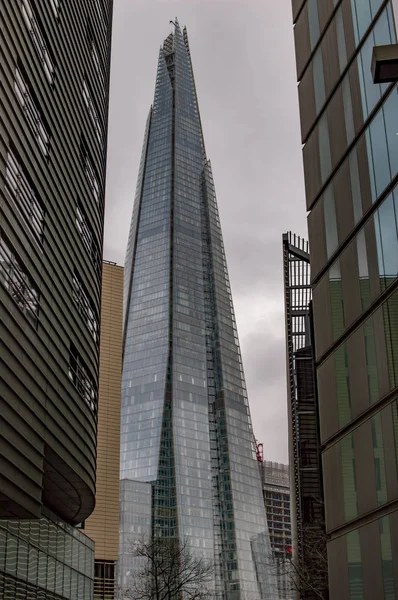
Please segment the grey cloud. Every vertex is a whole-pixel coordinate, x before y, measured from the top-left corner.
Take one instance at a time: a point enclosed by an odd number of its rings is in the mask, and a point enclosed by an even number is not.
[[[273,315],[273,320],[278,322],[274,330],[277,334],[272,334],[266,322],[258,321],[257,330],[242,338],[242,355],[250,401],[254,432],[258,440],[263,443],[267,459],[287,462],[286,383],[286,369],[285,344],[282,330],[283,326],[284,315],[281,313]]]

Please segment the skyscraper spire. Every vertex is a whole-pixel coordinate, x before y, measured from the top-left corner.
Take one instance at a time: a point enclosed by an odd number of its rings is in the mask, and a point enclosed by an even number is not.
[[[122,517],[121,549],[128,548],[126,540],[142,533],[154,536],[188,538],[194,550],[208,556],[215,564],[214,588],[218,599],[254,600],[274,597],[270,572],[265,563],[269,550],[268,532],[254,446],[254,442],[211,167],[206,155],[186,30],[182,31],[176,18],[174,30],[166,39],[159,53],[154,102],[147,123],[127,252],[125,293],[121,476],[123,494],[129,487],[144,498],[146,485],[152,496],[151,514],[142,512],[141,520]],[[122,585],[132,567],[122,555],[120,572]]]

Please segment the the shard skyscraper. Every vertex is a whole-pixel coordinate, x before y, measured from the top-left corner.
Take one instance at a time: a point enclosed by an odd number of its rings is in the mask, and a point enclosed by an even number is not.
[[[215,563],[214,585],[216,598],[243,600],[274,598],[271,569],[268,564],[269,540],[240,351],[210,162],[206,156],[186,29],[182,30],[176,21],[175,30],[164,42],[159,54],[154,102],[147,122],[125,264],[124,349],[122,391],[121,450],[121,505],[119,582],[124,586],[135,567],[130,550],[132,541],[140,534],[189,539],[193,549],[210,557]]]

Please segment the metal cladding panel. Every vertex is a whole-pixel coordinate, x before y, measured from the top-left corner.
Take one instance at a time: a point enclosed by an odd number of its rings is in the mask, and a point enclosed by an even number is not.
[[[99,322],[104,189],[105,181],[112,2],[88,0],[67,2],[22,0],[2,4],[0,14],[0,58],[2,87],[0,93],[0,303],[1,355],[0,410],[3,417],[5,442],[0,448],[5,465],[14,464],[14,469],[3,468],[0,477],[0,516],[40,516],[41,503],[72,524],[83,521],[94,508],[99,350]]]

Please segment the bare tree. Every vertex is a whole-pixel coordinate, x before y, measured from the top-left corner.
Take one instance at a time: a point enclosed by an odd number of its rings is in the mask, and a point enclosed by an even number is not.
[[[317,598],[321,600],[328,600],[328,580],[327,535],[325,531],[325,523],[314,521],[304,525],[302,530],[304,543],[303,555],[296,560],[292,559],[293,583],[302,598]]]
[[[285,559],[277,564],[277,571],[276,576],[278,580],[285,579],[290,583],[292,592],[297,592],[301,600],[328,600],[328,565],[326,545],[327,543],[327,536],[323,522],[313,521],[303,525],[302,532],[304,542],[302,555],[294,556]],[[289,599],[292,596],[288,594]]]
[[[142,560],[142,567],[134,571],[130,584],[120,591],[122,600],[181,600],[182,598],[190,600],[211,600],[214,596],[211,586],[214,569],[212,563],[204,556],[193,552],[187,539],[181,541],[177,539],[157,538],[148,540],[144,538],[134,544],[133,556]]]

